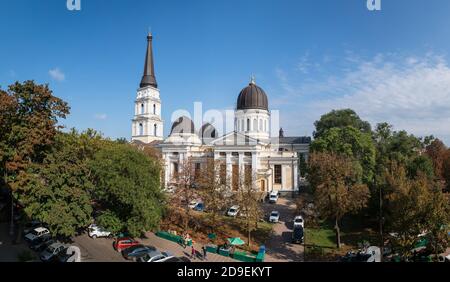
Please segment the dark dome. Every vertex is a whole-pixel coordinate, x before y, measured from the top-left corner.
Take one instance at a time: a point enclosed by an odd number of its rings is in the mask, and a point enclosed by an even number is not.
[[[217,132],[214,126],[209,123],[205,123],[201,128],[201,137],[204,138],[216,138],[217,136]]]
[[[176,133],[195,133],[194,124],[191,119],[185,116],[183,116],[179,118],[173,123],[171,130],[171,134]]]
[[[252,109],[257,109],[268,110],[268,99],[266,94],[263,89],[258,86],[252,81],[249,85],[242,90],[239,95],[237,101],[237,110]]]

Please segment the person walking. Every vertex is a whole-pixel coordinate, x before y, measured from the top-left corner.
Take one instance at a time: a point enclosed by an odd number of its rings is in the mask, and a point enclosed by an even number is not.
[[[195,258],[196,252],[194,245],[195,244],[192,244],[191,257],[193,260]]]
[[[206,246],[202,246],[203,257],[206,261],[207,257],[207,251],[205,247]]]

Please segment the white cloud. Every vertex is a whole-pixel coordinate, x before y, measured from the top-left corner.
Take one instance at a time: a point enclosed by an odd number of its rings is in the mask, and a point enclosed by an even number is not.
[[[290,93],[301,93],[308,96],[307,102],[302,102],[295,110],[287,113],[289,116],[296,114],[296,122],[302,118],[301,122],[291,123],[292,117],[286,120],[288,126],[295,131],[308,127],[311,133],[313,129],[313,122],[319,118],[321,114],[333,109],[352,108],[364,119],[369,121],[373,124],[386,121],[392,124],[399,130],[404,129],[414,134],[421,136],[432,134],[443,139],[450,145],[450,68],[445,58],[430,53],[420,57],[403,57],[393,54],[380,54],[369,60],[364,60],[353,54],[344,60],[354,66],[346,66],[341,74],[328,76],[324,79],[306,82]],[[290,102],[305,99],[297,95],[290,95]],[[285,80],[279,80],[282,86],[291,83]],[[300,83],[294,81],[296,85]]]
[[[100,113],[99,114],[95,114],[95,119],[100,120],[106,120],[108,116],[106,115],[108,114]]]
[[[65,79],[65,75],[59,68],[55,68],[50,70],[49,69],[49,74],[51,78],[57,81],[64,81]]]

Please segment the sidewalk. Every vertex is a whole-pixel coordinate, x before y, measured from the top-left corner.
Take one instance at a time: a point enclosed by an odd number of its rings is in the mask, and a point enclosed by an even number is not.
[[[147,237],[147,239],[139,239],[143,244],[150,245],[155,247],[161,251],[168,251],[172,253],[176,256],[181,256],[190,257],[191,253],[191,247],[186,247],[185,249],[177,243],[161,238],[157,236],[152,232],[148,232],[145,234]],[[225,257],[217,254],[209,253],[208,251],[207,255],[207,259],[205,260],[198,258],[191,259],[192,262],[239,262],[229,257]],[[195,243],[194,245],[196,250],[201,253],[201,249],[202,245]]]

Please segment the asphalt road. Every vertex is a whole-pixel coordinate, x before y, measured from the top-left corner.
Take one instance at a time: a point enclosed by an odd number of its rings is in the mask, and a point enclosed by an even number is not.
[[[263,208],[267,218],[270,212],[275,210],[280,213],[280,221],[274,224],[273,234],[266,245],[266,257],[265,261],[274,262],[292,261],[297,262],[304,261],[304,246],[300,244],[292,244],[291,239],[293,227],[293,220],[295,216],[295,209],[296,207],[293,199],[287,198],[279,198],[276,204],[263,203]]]

